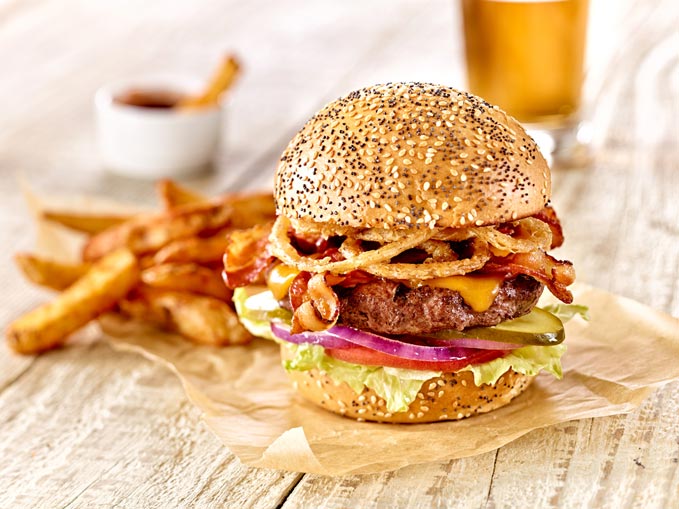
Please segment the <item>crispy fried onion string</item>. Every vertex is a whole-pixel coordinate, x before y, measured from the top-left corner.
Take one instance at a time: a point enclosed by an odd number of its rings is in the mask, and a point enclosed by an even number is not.
[[[435,230],[429,238],[435,240],[459,242],[475,237],[483,240],[497,249],[514,253],[522,253],[529,252],[537,248],[545,250],[550,249],[552,240],[552,232],[549,224],[539,219],[527,217],[508,224],[514,228],[514,234],[510,235],[501,232],[494,226],[489,226],[462,228],[446,228]],[[341,228],[333,233],[328,225],[320,225],[314,229],[312,224],[302,221],[295,221],[294,225],[295,231],[318,234],[324,236],[341,235],[360,240],[384,243],[391,243],[398,242],[404,238],[404,231],[396,229],[386,230],[381,228],[361,229]]]
[[[318,331],[325,330],[334,325],[339,317],[340,307],[339,299],[332,289],[327,283],[324,274],[315,274],[307,281],[307,290],[304,295],[305,300],[294,310],[292,324],[292,333],[304,331]]]
[[[401,263],[381,264],[365,267],[362,269],[376,276],[390,279],[413,280],[422,280],[459,275],[463,275],[473,271],[481,269],[490,257],[490,252],[487,244],[479,239],[474,239],[472,247],[473,249],[473,254],[470,258],[456,261],[436,262],[427,262],[420,264]]]
[[[347,239],[340,248],[340,252],[348,259],[334,262],[328,258],[317,259],[301,256],[291,244],[288,234],[289,221],[281,215],[275,222],[270,238],[272,254],[277,257],[284,263],[302,271],[313,273],[341,273],[359,269],[379,277],[408,280],[436,278],[464,274],[481,268],[491,256],[486,242],[480,239],[474,239],[471,246],[473,253],[470,259],[426,262],[422,264],[402,263],[390,263],[391,259],[401,253],[424,244],[433,233],[430,229],[410,235],[407,239],[385,244],[375,250],[363,251],[356,240]]]
[[[448,242],[437,240],[428,240],[419,246],[419,248],[425,251],[429,256],[425,261],[425,263],[435,262],[456,261],[460,258]]]
[[[448,242],[432,240],[428,240],[416,247],[426,252],[429,256],[425,261],[426,263],[435,262],[444,262],[457,261],[459,257],[452,248]],[[346,238],[339,248],[340,252],[345,258],[349,259],[359,255],[364,251],[358,239]]]
[[[548,250],[551,244],[552,236],[550,227],[542,221],[529,217],[514,222],[516,237],[503,233],[492,227],[473,227],[462,231],[449,229],[443,230],[432,238],[439,240],[458,241],[473,237],[484,241],[497,249],[514,253],[526,253],[538,249]]]
[[[367,269],[378,264],[387,263],[394,257],[407,250],[415,247],[428,239],[433,234],[433,230],[423,230],[415,233],[400,241],[386,244],[377,249],[363,252],[345,260],[332,262],[330,258],[314,259],[300,255],[290,242],[288,231],[290,224],[289,220],[283,216],[279,216],[274,224],[270,238],[271,252],[284,263],[301,271],[307,271],[313,273],[327,272],[334,273],[344,273],[359,268]]]
[[[338,274],[360,269],[375,276],[392,279],[419,280],[465,274],[482,268],[491,256],[490,247],[513,253],[525,253],[540,249],[548,249],[551,242],[551,232],[548,224],[533,218],[525,218],[511,223],[516,237],[499,231],[493,227],[474,227],[463,229],[421,230],[406,236],[399,236],[377,229],[357,231],[345,239],[339,249],[345,260],[333,261],[329,258],[316,259],[300,255],[291,243],[289,238],[290,220],[280,215],[275,222],[270,238],[272,254],[284,263],[302,271],[313,273],[328,272]],[[408,250],[416,247],[425,251],[429,256],[424,263],[390,263],[392,258]],[[458,260],[456,254],[445,242],[462,241],[472,239],[470,258]],[[361,245],[363,240],[383,243],[378,249],[365,251]]]

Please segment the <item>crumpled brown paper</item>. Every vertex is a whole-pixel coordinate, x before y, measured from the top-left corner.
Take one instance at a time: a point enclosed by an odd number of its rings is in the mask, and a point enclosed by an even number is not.
[[[540,375],[527,391],[507,406],[493,412],[457,422],[411,425],[361,423],[332,414],[307,403],[293,392],[280,363],[277,345],[262,339],[249,346],[218,349],[194,346],[175,336],[160,333],[114,316],[106,317],[102,325],[115,346],[133,350],[169,366],[181,379],[188,396],[205,414],[205,421],[227,447],[244,462],[253,466],[334,475],[383,472],[418,463],[442,461],[479,454],[495,449],[535,429],[571,420],[629,412],[638,406],[654,387],[679,378],[679,364],[667,360],[679,358],[679,320],[630,300],[578,283],[574,288],[575,302],[589,306],[592,319],[589,323],[577,318],[566,325],[568,351],[563,358],[564,378],[558,381],[548,374]]]
[[[589,323],[577,317],[566,325],[568,351],[563,358],[564,378],[560,381],[547,374],[540,375],[527,391],[507,406],[493,412],[461,421],[430,424],[400,425],[361,423],[329,413],[306,402],[294,393],[281,366],[277,346],[267,340],[257,340],[247,346],[216,348],[194,345],[175,335],[161,332],[143,324],[130,322],[117,315],[107,315],[100,320],[106,336],[115,347],[135,351],[170,368],[180,379],[190,400],[203,411],[206,423],[229,449],[245,463],[252,466],[331,475],[384,472],[419,463],[444,461],[483,453],[498,448],[535,429],[566,421],[624,413],[637,408],[653,388],[679,378],[679,364],[671,360],[679,358],[679,320],[638,303],[582,284],[573,286],[575,302],[589,306],[592,319]],[[57,253],[61,256],[68,232],[41,224],[39,245],[43,254]]]

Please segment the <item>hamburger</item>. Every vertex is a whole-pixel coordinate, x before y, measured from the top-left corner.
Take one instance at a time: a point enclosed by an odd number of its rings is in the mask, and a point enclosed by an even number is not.
[[[541,369],[561,377],[560,357],[565,349],[562,321],[553,313],[535,306],[545,287],[567,305],[573,300],[568,287],[574,280],[573,266],[546,253],[564,242],[559,220],[550,205],[550,169],[535,143],[514,118],[479,97],[447,87],[420,83],[393,83],[360,89],[326,105],[301,128],[282,154],[275,176],[276,221],[232,234],[224,260],[226,285],[236,289],[234,299],[242,322],[253,333],[279,342],[284,366],[294,386],[305,399],[335,413],[360,420],[399,423],[417,423],[462,419],[502,407],[526,389]]]

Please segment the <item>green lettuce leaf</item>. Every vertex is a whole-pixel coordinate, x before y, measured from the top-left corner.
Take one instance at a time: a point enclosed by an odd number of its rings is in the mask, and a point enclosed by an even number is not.
[[[364,386],[374,390],[376,394],[385,400],[387,410],[391,412],[405,411],[416,397],[425,381],[441,375],[440,371],[429,371],[387,367],[365,366],[341,361],[325,355],[323,347],[319,345],[305,344],[285,344],[291,354],[291,359],[283,362],[283,367],[289,371],[307,371],[315,368],[326,373],[337,383],[346,382],[357,394],[362,391]],[[566,349],[565,344],[552,346],[529,346],[517,349],[506,356],[483,364],[466,367],[459,371],[472,371],[476,385],[493,384],[510,368],[520,373],[531,376],[536,375],[543,369],[560,379],[562,375],[560,358]]]
[[[389,412],[399,412],[406,411],[420,390],[424,382],[431,378],[440,376],[441,372],[370,366],[359,365],[338,360],[325,355],[323,347],[318,345],[306,344],[285,344],[293,358],[283,361],[283,367],[289,371],[307,371],[314,368],[324,372],[337,383],[346,382],[358,395],[362,392],[364,387],[372,388],[378,396],[385,400],[386,407]]]
[[[578,315],[582,318],[587,321],[590,319],[588,306],[583,305],[559,303],[540,306],[540,308],[551,313],[558,317],[563,323],[565,323]]]
[[[560,359],[567,349],[564,344],[549,346],[527,346],[514,350],[507,355],[479,365],[469,365],[459,371],[471,371],[474,376],[474,381],[477,386],[484,384],[493,384],[506,372],[511,368],[515,371],[530,376],[536,375],[542,370],[548,371],[558,379],[562,379],[562,371]]]

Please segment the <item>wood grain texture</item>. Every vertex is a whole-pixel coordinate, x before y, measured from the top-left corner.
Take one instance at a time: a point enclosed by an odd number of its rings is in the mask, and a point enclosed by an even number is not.
[[[110,507],[116,505],[131,507],[180,507],[189,502],[192,507],[211,507],[221,502],[240,507],[275,507],[300,476],[296,474],[246,468],[214,438],[199,420],[199,413],[185,398],[179,383],[163,369],[134,355],[114,351],[104,344],[97,343],[89,346],[76,346],[40,357],[34,362],[26,375],[17,380],[0,395],[0,457],[12,460],[3,462],[2,473],[3,485],[14,488],[0,491],[0,507]]]
[[[105,2],[0,2],[0,60],[3,64],[0,94],[3,98],[0,137],[0,326],[48,298],[48,293],[28,286],[11,266],[10,253],[32,247],[30,219],[14,176],[19,172],[41,192],[101,194],[146,205],[154,203],[152,183],[131,181],[101,172],[94,143],[91,98],[98,85],[123,76],[161,69],[206,76],[223,50],[237,50],[245,64],[245,75],[233,94],[216,172],[190,179],[187,183],[205,191],[269,187],[278,154],[303,122],[324,103],[353,88],[391,80],[420,80],[463,85],[458,10],[447,0],[418,1],[278,2],[195,1],[117,2],[114,9]],[[253,469],[241,465],[200,422],[199,412],[187,402],[174,375],[132,354],[117,352],[102,344],[84,342],[36,359],[15,356],[0,345],[0,508],[9,507],[437,507],[676,507],[679,495],[679,383],[660,388],[638,410],[628,415],[567,423],[535,431],[494,452],[441,464],[428,464],[379,475],[333,478]],[[679,316],[679,55],[676,30],[679,10],[673,1],[622,1],[612,11],[608,2],[592,0],[592,40],[587,88],[595,162],[589,170],[554,171],[554,203],[563,221],[568,241],[558,256],[574,260],[579,279]]]

